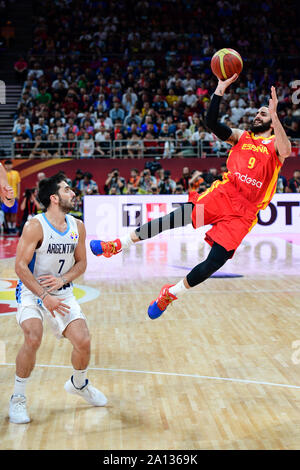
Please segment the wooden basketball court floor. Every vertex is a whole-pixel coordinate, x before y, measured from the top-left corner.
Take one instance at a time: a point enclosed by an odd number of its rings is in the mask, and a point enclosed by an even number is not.
[[[46,324],[43,342],[37,357],[37,364],[27,388],[28,408],[32,421],[25,425],[10,424],[8,420],[8,402],[13,389],[16,354],[22,342],[21,331],[15,321],[13,296],[10,281],[16,279],[13,257],[1,260],[1,300],[11,307],[0,316],[0,449],[122,449],[168,450],[221,449],[300,449],[300,337],[299,314],[300,296],[299,287],[300,245],[299,236],[248,236],[232,259],[218,273],[222,277],[213,277],[172,304],[161,318],[153,321],[147,317],[148,304],[156,297],[163,283],[174,283],[180,279],[208,253],[208,248],[200,238],[162,236],[135,246],[128,252],[109,259],[95,258],[88,252],[88,267],[84,276],[75,282],[86,301],[82,305],[92,336],[92,352],[89,374],[90,381],[107,395],[109,404],[104,408],[92,408],[79,398],[67,394],[63,387],[71,372],[70,361],[71,348],[67,340],[56,341]]]

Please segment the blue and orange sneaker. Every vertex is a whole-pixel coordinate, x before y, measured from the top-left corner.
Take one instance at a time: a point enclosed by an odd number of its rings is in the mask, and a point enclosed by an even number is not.
[[[161,290],[159,295],[158,298],[151,303],[148,308],[148,315],[151,319],[155,319],[162,315],[165,310],[170,303],[177,299],[177,297],[169,292],[169,288],[173,286],[174,285],[164,285]]]
[[[120,239],[115,239],[117,240],[105,242],[100,240],[91,240],[90,242],[90,246],[91,250],[94,255],[99,256],[103,255],[103,256],[108,258],[121,252],[122,250],[121,243]]]

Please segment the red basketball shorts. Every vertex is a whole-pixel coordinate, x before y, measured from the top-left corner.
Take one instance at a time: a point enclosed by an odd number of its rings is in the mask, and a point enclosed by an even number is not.
[[[213,227],[206,232],[205,241],[212,245],[214,241],[224,247],[227,251],[236,250],[243,239],[249,232],[257,222],[257,209],[250,205],[247,200],[239,195],[230,183],[224,184],[218,181],[209,188],[205,192],[200,194],[194,191],[189,193],[189,202],[195,204],[192,214],[192,224],[195,229],[201,226],[211,224]]]

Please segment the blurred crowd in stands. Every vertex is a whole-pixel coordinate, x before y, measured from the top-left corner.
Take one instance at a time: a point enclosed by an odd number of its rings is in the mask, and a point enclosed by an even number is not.
[[[297,95],[297,88],[293,88],[295,81],[300,78],[299,65],[300,30],[297,18],[298,4],[293,0],[238,1],[234,2],[206,0],[124,1],[43,0],[35,2],[34,37],[32,49],[15,63],[15,73],[24,85],[13,128],[15,157],[118,157],[139,158],[156,155],[161,158],[226,155],[229,146],[221,142],[205,128],[204,119],[209,100],[218,82],[210,71],[210,60],[215,51],[223,47],[235,47],[244,58],[244,69],[239,80],[228,89],[220,107],[220,119],[230,126],[247,129],[259,106],[268,105],[271,84],[276,86],[278,97],[278,113],[290,138],[300,138],[300,108],[292,97]],[[245,33],[251,29],[251,36]]]

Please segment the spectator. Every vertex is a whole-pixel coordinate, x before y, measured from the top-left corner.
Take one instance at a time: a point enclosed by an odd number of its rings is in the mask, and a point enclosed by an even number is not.
[[[209,185],[213,184],[212,183],[218,179],[218,173],[216,168],[210,168],[208,172],[204,176],[205,182]]]
[[[58,119],[56,122],[56,134],[59,141],[60,141],[64,140],[66,133],[65,127],[61,119]]]
[[[130,173],[130,177],[128,180],[127,184],[132,186],[137,191],[138,189],[140,178],[138,170],[134,168],[135,169],[132,169]]]
[[[36,101],[41,104],[44,104],[49,105],[52,99],[52,97],[51,93],[47,92],[46,88],[42,88],[36,97]]]
[[[28,64],[24,59],[25,58],[21,57],[15,62],[14,67],[14,69],[16,73],[17,79],[19,81],[24,81],[24,78],[25,80],[27,74]]]
[[[288,184],[286,178],[281,174],[281,170],[280,169],[277,182],[276,191],[278,193],[285,193]]]
[[[203,176],[202,172],[201,172],[197,170],[192,170],[191,175],[191,177],[189,181],[189,191],[195,191],[199,192],[199,189],[202,183],[203,184],[205,182]]]
[[[44,75],[44,71],[40,68],[39,69],[40,65],[38,62],[35,62],[32,69],[28,70],[27,78],[33,77],[35,79],[39,79]]]
[[[188,139],[184,138],[182,130],[181,129],[177,132],[176,139],[176,156],[177,156],[181,158],[189,157],[193,157],[195,155],[194,150],[192,145]]]
[[[54,133],[52,132],[51,132],[48,137],[48,141],[44,143],[44,156],[49,157],[59,157],[60,155],[64,155],[63,151],[60,152],[59,149],[59,143]]]
[[[16,120],[14,124],[12,132],[15,134],[23,128],[25,127],[26,132],[28,129],[30,132],[30,126],[29,119],[22,115],[16,119]]]
[[[144,148],[144,156],[149,156],[154,157],[152,156],[157,156],[158,152],[158,143],[151,132],[146,132],[145,137],[143,142]]]
[[[178,101],[179,99],[179,98],[175,93],[173,88],[170,88],[168,92],[168,94],[165,99],[169,107],[172,107],[173,103]]]
[[[289,181],[289,183],[286,189],[286,192],[295,193],[300,193],[300,170],[295,170],[293,174],[293,179],[292,177]]]
[[[127,114],[129,113],[132,108],[134,109],[136,103],[138,98],[137,99],[137,95],[132,91],[132,88],[129,88],[126,93],[123,94],[122,99],[122,104],[123,108]]]
[[[65,157],[74,157],[78,156],[78,144],[76,140],[75,139],[75,134],[71,131],[69,131],[67,135],[67,140],[62,142],[61,149],[61,155]],[[79,151],[80,156],[91,156],[84,153],[85,149],[80,148]],[[90,139],[89,133],[85,133],[88,135],[88,139]],[[81,141],[80,144],[83,143],[85,144],[85,141]]]
[[[18,134],[14,139],[14,156],[18,158],[25,158],[29,156],[28,143],[28,139],[23,137],[25,136],[22,134]]]
[[[146,169],[142,172],[141,172],[139,184],[139,193],[144,194],[151,194],[152,191],[151,188],[156,186],[157,185],[155,177],[151,175],[150,169]]]
[[[97,141],[94,153],[95,156],[100,156],[104,157],[107,156],[111,156],[112,152],[111,138],[110,133],[106,131],[105,133],[104,131],[104,140],[101,140],[103,139]]]
[[[184,194],[184,189],[182,185],[177,184],[175,190],[174,194]]]
[[[128,149],[126,139],[125,141],[121,132],[118,132],[114,141],[114,145],[113,158],[117,157],[122,158],[126,157],[128,153],[127,151]]]
[[[107,179],[106,179],[104,188],[106,194],[123,194],[126,184],[126,182],[124,178],[120,176],[120,171],[116,168],[115,167],[108,175]]]
[[[182,85],[186,92],[189,90],[187,89],[192,89],[192,91],[195,90],[196,86],[196,81],[192,76],[191,72],[187,72],[186,74],[186,78],[182,80]]]
[[[181,178],[178,180],[177,185],[182,186],[183,190],[185,193],[188,192],[189,188],[189,181],[191,177],[189,167],[185,166],[184,168],[183,166],[182,174]]]
[[[172,194],[174,193],[176,188],[176,184],[174,180],[172,179],[171,178],[171,172],[167,170],[165,170],[164,173],[164,178],[158,184],[158,188],[159,194]]]
[[[163,156],[164,160],[166,158],[172,158],[174,155],[176,151],[175,148],[174,139],[170,138],[166,138],[164,143]]]
[[[291,122],[291,126],[286,130],[287,135],[292,138],[300,138],[300,134],[299,123],[295,120]]]
[[[36,186],[38,189],[39,183],[40,181],[46,178],[46,174],[43,172],[38,172],[37,177]]]
[[[84,175],[83,171],[81,169],[77,169],[74,180],[72,182],[72,187],[78,189],[79,189],[79,184],[82,179],[83,179]]]
[[[35,139],[32,144],[31,149],[29,156],[31,158],[41,157],[45,156],[45,148],[41,135],[36,135]]]
[[[256,106],[254,101],[252,100],[251,100],[248,107],[246,107],[244,111],[245,111],[245,115],[250,117],[251,119],[251,121],[256,114],[257,114],[258,108]]]
[[[120,118],[122,121],[123,122],[125,117],[125,113],[123,109],[120,106],[120,105],[119,101],[114,101],[113,107],[109,112],[109,116],[114,124],[117,118]]]
[[[22,219],[20,225],[19,231],[19,235],[21,236],[25,223],[29,220],[41,210],[41,206],[37,199],[37,188],[32,188],[34,189],[26,189],[24,194],[23,199],[20,205],[20,209],[23,213],[22,214]]]
[[[110,117],[107,116],[106,113],[99,113],[98,116],[96,123],[95,121],[94,129],[95,131],[99,131],[100,129],[111,130],[113,126],[113,123]]]
[[[93,175],[89,172],[85,172],[83,175],[83,178],[79,180],[77,184],[77,188],[81,193],[84,197],[84,195],[89,195],[94,194],[99,192],[97,183],[92,179]]]
[[[131,158],[140,158],[142,157],[143,147],[143,142],[140,137],[140,136],[135,133],[133,133],[127,142],[127,146],[128,156]]]
[[[18,128],[16,135],[21,135],[23,139],[27,141],[28,142],[32,140],[33,138],[30,128],[26,128],[25,124],[24,126],[23,124],[19,130]]]
[[[84,140],[80,141],[79,148],[79,153],[81,157],[92,157],[94,154],[95,147],[93,139],[88,132],[84,132],[83,139]]]
[[[186,94],[183,96],[182,101],[188,106],[192,108],[195,108],[197,104],[198,100],[196,94],[194,94],[193,89],[192,87],[188,87],[186,90]]]
[[[45,122],[45,118],[43,117],[39,117],[38,122],[38,124],[33,125],[33,133],[35,134],[38,129],[41,129],[43,137],[49,134],[49,127]]]
[[[62,74],[58,74],[57,77],[57,79],[53,81],[51,87],[55,90],[56,90],[62,87],[65,89],[69,88],[68,87],[68,83],[67,81],[63,79],[63,75]]]

